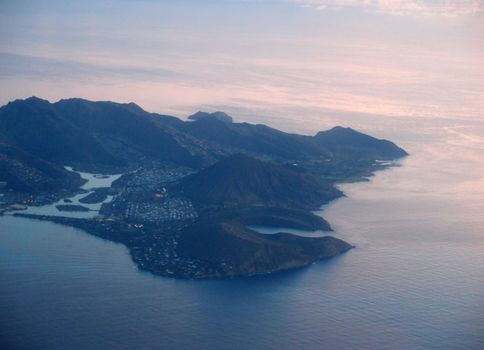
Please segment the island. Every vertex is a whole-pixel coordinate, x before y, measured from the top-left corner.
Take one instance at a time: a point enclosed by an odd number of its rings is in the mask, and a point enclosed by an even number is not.
[[[60,210],[58,211],[73,212],[85,212],[90,211],[90,209],[81,205],[69,204],[65,204],[63,205],[56,205],[56,209]]]
[[[62,100],[55,103],[34,97],[24,100],[16,100],[0,108],[0,181],[5,183],[0,209],[16,204],[32,205],[59,200],[83,192],[80,188],[84,182],[77,173],[66,171],[65,165],[80,171],[102,174],[124,173],[110,188],[97,189],[80,199],[81,203],[103,203],[98,214],[91,218],[72,218],[19,213],[15,215],[76,227],[101,238],[124,244],[139,268],[157,275],[179,278],[200,279],[259,275],[303,267],[317,261],[330,258],[350,250],[352,245],[334,236],[329,223],[313,212],[331,201],[344,195],[337,187],[337,183],[365,180],[376,171],[394,165],[393,161],[407,155],[405,151],[390,141],[375,138],[352,129],[339,126],[312,136],[287,133],[259,124],[239,123],[223,112],[198,112],[185,121],[175,117],[146,112],[134,103],[95,102],[79,99]],[[307,238],[288,233],[262,234],[249,229],[255,225],[293,229],[326,231],[326,236]],[[79,205],[58,205],[70,210]],[[104,202],[108,194],[112,195],[112,201]]]
[[[97,188],[93,189],[93,191],[84,197],[80,198],[79,201],[80,203],[89,204],[93,204],[100,203],[106,200],[108,196],[110,188],[108,187],[103,187],[101,188]]]

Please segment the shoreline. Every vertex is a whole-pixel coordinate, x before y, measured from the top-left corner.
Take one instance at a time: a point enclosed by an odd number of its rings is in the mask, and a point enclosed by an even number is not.
[[[254,230],[248,226],[245,230],[239,227],[240,222],[235,218],[231,225],[243,235],[249,234],[255,238],[261,239],[271,246],[274,239],[282,239],[281,243],[286,244],[294,250],[299,246],[309,255],[289,255],[280,262],[275,264],[268,259],[264,268],[258,267],[253,269],[241,270],[239,266],[222,264],[221,266],[208,261],[178,255],[179,251],[178,243],[185,233],[184,223],[177,227],[176,222],[165,227],[154,224],[144,223],[136,224],[117,219],[70,217],[64,216],[62,212],[58,215],[24,213],[19,211],[8,214],[17,217],[45,221],[78,229],[87,234],[109,241],[122,244],[128,249],[130,257],[139,270],[158,276],[182,279],[202,280],[247,277],[265,275],[297,269],[301,269],[319,261],[326,260],[349,251],[355,246],[330,235],[310,237],[290,233],[290,229],[297,229],[295,221],[292,227],[281,227],[280,231],[268,235]],[[346,181],[332,184],[337,189],[339,184],[346,184],[371,181],[368,175],[374,176],[376,172],[399,166],[393,163],[375,166],[361,175],[350,178]],[[334,231],[323,217],[323,212],[337,200],[347,196],[341,190],[338,196],[324,203],[316,209],[308,212],[328,224],[328,228],[319,227],[325,232]],[[309,244],[327,244],[321,246],[321,251],[317,252],[305,246]],[[209,231],[214,228],[201,226],[200,231]],[[302,217],[307,226],[311,227],[306,218]],[[92,189],[86,193],[93,193],[96,189]],[[195,227],[202,223],[194,222]],[[95,177],[100,174],[89,174]]]

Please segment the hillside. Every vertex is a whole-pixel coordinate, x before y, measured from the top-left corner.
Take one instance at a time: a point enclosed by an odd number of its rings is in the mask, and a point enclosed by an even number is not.
[[[379,160],[400,158],[409,154],[406,151],[387,140],[382,140],[359,132],[351,128],[345,128],[337,126],[327,131],[320,132],[314,137],[314,141],[323,148],[333,153],[340,154],[345,153],[346,155],[371,157]]]
[[[202,223],[200,227],[194,226],[184,231],[178,242],[177,253],[182,259],[193,260],[209,267],[209,277],[225,277],[253,275],[267,273],[303,267],[309,265],[315,261],[330,258],[349,250],[353,247],[342,240],[329,236],[317,238],[304,238],[285,233],[270,235],[262,235],[234,223]]]
[[[78,174],[67,171],[63,168],[50,163],[14,148],[0,143],[0,182],[6,182],[6,189],[23,194],[36,194],[49,195],[61,191],[76,191],[84,182]]]
[[[62,100],[53,104],[35,97],[24,100],[18,100],[0,108],[0,140],[31,154],[37,158],[61,165],[68,165],[87,170],[100,170],[123,167],[149,160],[168,161],[188,165],[197,165],[196,159],[177,143],[174,137],[155,124],[149,114],[131,105],[119,104],[108,102],[94,102],[78,99]]]
[[[295,208],[314,209],[342,194],[330,184],[325,183],[322,179],[304,171],[300,171],[276,164],[258,160],[242,154],[237,154],[226,158],[200,172],[186,178],[178,185],[179,189],[196,203],[223,206],[273,206]]]
[[[203,168],[231,154],[244,153],[282,163],[318,164],[338,159],[347,159],[350,153],[371,160],[403,157],[405,152],[389,141],[378,140],[349,129],[338,128],[318,133],[315,137],[286,133],[266,126],[232,122],[232,118],[222,112],[211,113],[199,112],[190,117],[195,121],[186,122],[174,117],[146,112],[134,103],[94,102],[76,98],[62,100],[53,103],[35,97],[13,101],[0,108],[0,141],[38,158],[61,166],[70,165],[82,170],[112,172],[158,162],[164,162],[196,168]]]

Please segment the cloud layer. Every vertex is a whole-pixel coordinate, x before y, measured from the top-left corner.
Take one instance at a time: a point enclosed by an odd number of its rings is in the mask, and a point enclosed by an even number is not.
[[[484,0],[389,0],[293,0],[298,4],[302,6],[315,8],[319,10],[352,8],[359,9],[370,12],[383,13],[397,15],[432,15],[449,16],[472,15],[484,12]]]

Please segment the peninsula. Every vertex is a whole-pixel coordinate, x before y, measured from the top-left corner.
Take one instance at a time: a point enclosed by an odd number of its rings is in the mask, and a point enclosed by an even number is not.
[[[186,121],[170,116],[146,112],[134,103],[95,102],[79,99],[69,99],[53,103],[34,97],[23,100],[16,100],[0,108],[0,203],[0,210],[4,211],[15,205],[39,205],[53,202],[81,193],[80,186],[85,182],[77,173],[66,170],[66,165],[78,171],[100,174],[124,174],[108,188],[100,188],[81,199],[81,203],[103,203],[97,216],[90,218],[36,215],[21,213],[17,215],[76,227],[96,236],[126,245],[139,268],[161,276],[198,279],[256,275],[306,266],[316,261],[332,257],[351,249],[351,245],[330,235],[314,238],[302,237],[283,232],[271,235],[261,234],[247,228],[256,225],[332,232],[329,223],[312,213],[324,204],[343,195],[334,185],[339,182],[361,180],[386,167],[388,162],[406,156],[406,152],[390,141],[377,139],[349,128],[337,127],[311,136],[286,133],[266,126],[234,122],[233,118],[222,112],[197,112]],[[57,205],[60,210],[83,210],[82,205]],[[113,199],[106,201],[109,192]]]

